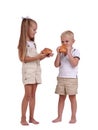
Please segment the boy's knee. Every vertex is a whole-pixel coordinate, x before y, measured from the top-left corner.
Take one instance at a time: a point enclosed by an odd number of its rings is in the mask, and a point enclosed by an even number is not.
[[[76,98],[76,95],[69,95],[69,99],[72,100]]]

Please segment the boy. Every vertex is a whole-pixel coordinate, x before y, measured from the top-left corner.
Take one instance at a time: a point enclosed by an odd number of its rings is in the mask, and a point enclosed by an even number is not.
[[[67,50],[67,53],[61,53],[60,49],[60,45],[57,49],[57,55],[54,63],[55,65],[55,67],[59,67],[59,73],[57,79],[57,84],[55,92],[57,94],[59,94],[58,109],[58,117],[52,121],[53,123],[60,122],[62,119],[62,115],[64,107],[64,103],[67,95],[69,95],[69,97],[71,104],[71,118],[69,122],[70,123],[74,123],[76,122],[76,118],[77,104],[76,97],[78,85],[78,79],[77,75],[78,69],[78,65],[80,57],[80,55],[79,50],[73,48],[72,46],[74,43],[75,42],[74,37],[74,33],[71,31],[70,30],[63,32],[61,35],[61,41],[62,45],[65,45]]]

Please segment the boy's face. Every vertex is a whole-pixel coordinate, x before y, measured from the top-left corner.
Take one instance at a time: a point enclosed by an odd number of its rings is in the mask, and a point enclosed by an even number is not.
[[[72,39],[72,37],[68,35],[64,35],[66,36],[61,36],[61,43],[63,44],[72,46],[73,42],[74,44],[74,39]]]

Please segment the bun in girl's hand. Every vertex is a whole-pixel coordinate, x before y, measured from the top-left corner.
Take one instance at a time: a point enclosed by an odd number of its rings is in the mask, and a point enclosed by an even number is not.
[[[48,48],[44,48],[41,52],[41,53],[46,55],[47,56],[51,54],[52,54],[52,50]]]

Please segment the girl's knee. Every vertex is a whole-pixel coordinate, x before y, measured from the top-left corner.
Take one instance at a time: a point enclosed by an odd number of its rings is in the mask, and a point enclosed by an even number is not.
[[[31,95],[25,95],[25,99],[28,101],[32,100],[31,99]]]
[[[29,101],[35,98],[35,95],[25,95],[25,99],[28,101]]]

